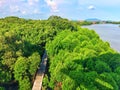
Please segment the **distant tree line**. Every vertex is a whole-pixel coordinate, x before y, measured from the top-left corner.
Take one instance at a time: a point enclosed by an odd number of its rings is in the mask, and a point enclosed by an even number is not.
[[[94,23],[93,22],[85,21],[73,21],[71,22],[75,23],[80,26],[86,25],[90,25]]]

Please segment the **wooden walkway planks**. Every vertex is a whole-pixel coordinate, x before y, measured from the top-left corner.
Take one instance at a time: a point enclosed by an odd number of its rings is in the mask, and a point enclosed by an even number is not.
[[[40,68],[39,68],[37,73],[35,79],[32,90],[41,90],[42,86],[42,82],[44,75],[47,63],[47,54],[45,50],[43,57],[42,56],[42,60],[40,66]]]

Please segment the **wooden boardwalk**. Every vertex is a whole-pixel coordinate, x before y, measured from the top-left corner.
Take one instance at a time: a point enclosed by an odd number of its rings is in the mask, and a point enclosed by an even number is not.
[[[32,89],[33,90],[41,90],[42,88],[42,82],[44,75],[47,63],[47,54],[45,50],[43,57],[42,56],[42,60],[40,66],[40,67],[37,72],[34,83]]]

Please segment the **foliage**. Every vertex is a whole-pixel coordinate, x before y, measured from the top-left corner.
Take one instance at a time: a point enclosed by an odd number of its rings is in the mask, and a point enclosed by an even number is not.
[[[40,63],[40,59],[43,52],[44,51],[46,42],[50,42],[49,41],[54,39],[54,36],[58,35],[56,34],[66,29],[73,30],[76,28],[76,25],[74,24],[70,21],[57,16],[52,16],[47,20],[30,20],[32,19],[26,20],[18,17],[12,16],[4,18],[2,18],[0,20],[0,84],[1,82],[3,86],[1,87],[4,87],[4,84],[10,85],[10,82],[14,82],[14,81],[19,83],[19,89],[22,90],[24,89],[25,90],[29,89],[30,90],[32,83],[34,77]],[[25,83],[24,85],[22,84]],[[27,87],[29,88],[26,88]]]
[[[5,90],[4,87],[0,87],[0,90]]]
[[[120,88],[119,84],[120,82],[118,78],[120,77],[119,71],[120,54],[113,50],[107,42],[103,42],[95,32],[87,29],[82,28],[78,28],[78,30],[76,31],[72,31],[66,30],[59,33],[54,39],[55,40],[50,41],[46,44],[46,48],[50,59],[50,70],[49,68],[50,76],[50,81],[49,86],[53,89],[57,88],[65,90],[76,90],[74,89],[81,90],[119,90]],[[115,75],[117,76],[115,79]]]
[[[32,19],[27,20],[20,18],[12,16],[11,17],[1,18],[0,21],[0,85],[1,83],[0,89],[4,90],[4,88],[6,89],[5,85],[10,85],[12,81],[13,82],[18,82],[19,86],[18,86],[20,90],[30,90],[32,86],[32,82],[41,60],[42,59],[40,59],[43,54],[44,49],[47,49],[48,54],[50,61],[49,61],[50,66],[49,67],[50,77],[46,75],[43,81],[43,85],[46,87],[51,87],[52,89],[75,90],[75,89],[80,90],[95,90],[99,89],[104,90],[119,90],[120,88],[120,57],[119,53],[117,53],[112,49],[110,47],[109,43],[105,42],[103,42],[95,32],[91,30],[85,29],[80,28],[78,25],[82,25],[78,22],[78,23],[64,19],[58,16],[52,16],[47,19],[49,20],[30,20]],[[88,22],[84,22],[83,24],[88,24]]]
[[[42,82],[44,83],[42,84],[44,88],[45,86],[46,90],[49,84],[49,80],[47,75],[45,75]]]

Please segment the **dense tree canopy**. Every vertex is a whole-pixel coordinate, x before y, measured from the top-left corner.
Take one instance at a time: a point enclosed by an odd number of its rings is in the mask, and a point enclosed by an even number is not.
[[[50,75],[50,79],[49,86],[53,89],[60,88],[58,89],[67,90],[119,90],[120,88],[119,84],[120,82],[119,68],[120,64],[120,54],[119,54],[110,48],[110,46],[107,42],[103,42],[95,32],[87,29],[79,28],[79,30],[77,31],[69,31],[67,30],[63,31],[56,36],[54,40],[47,43],[46,47],[50,61],[50,70],[49,68]]]
[[[10,17],[8,17],[0,19],[0,89],[3,89],[9,86],[10,83],[15,82],[17,83],[18,80],[19,88],[21,90],[29,90],[32,86],[32,82],[40,62],[40,58],[43,53],[45,46],[46,42],[47,42],[54,39],[54,36],[58,34],[57,33],[62,31],[63,30],[68,29],[72,31],[72,29],[73,31],[76,27],[77,26],[68,20],[57,16],[52,16],[46,20],[27,20],[20,18],[12,16]]]
[[[20,18],[12,16],[11,17],[1,18],[0,21],[0,90],[9,90],[9,87],[13,86],[12,84],[18,85],[11,89],[14,90],[15,89],[24,90],[31,90],[35,74],[39,66],[43,52],[46,49],[48,53],[49,61],[49,65],[48,70],[49,68],[48,77],[46,74],[43,82],[43,86],[46,87],[50,87],[51,89],[76,90],[112,90],[119,90],[120,88],[120,55],[112,49],[110,47],[109,43],[105,42],[102,41],[96,33],[92,30],[84,29],[79,27],[80,23],[78,23],[64,19],[58,16],[52,16],[47,19],[49,20],[30,20],[32,19],[27,20]]]

